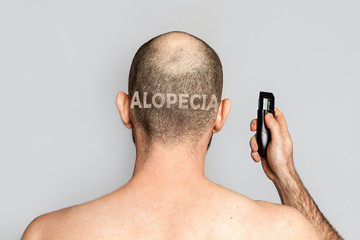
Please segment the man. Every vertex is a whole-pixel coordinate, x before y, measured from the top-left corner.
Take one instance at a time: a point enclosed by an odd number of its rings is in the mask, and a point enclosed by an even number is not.
[[[119,92],[115,100],[122,120],[127,128],[132,129],[134,142],[136,147],[136,161],[133,175],[130,181],[118,190],[93,201],[43,215],[35,219],[29,226],[23,236],[22,240],[53,239],[231,239],[335,239],[339,237],[321,214],[301,183],[294,169],[292,158],[292,142],[282,113],[277,108],[275,119],[268,115],[266,121],[272,135],[272,140],[269,146],[267,159],[261,159],[262,165],[268,177],[274,182],[285,205],[274,204],[262,201],[255,201],[209,181],[204,175],[204,163],[206,152],[213,134],[221,130],[230,111],[230,99],[220,101],[222,90],[222,66],[216,53],[205,43],[196,37],[180,32],[171,32],[159,36],[144,44],[135,55],[130,71],[129,80],[129,95]],[[260,161],[255,138],[250,141],[252,151],[251,156],[256,162]],[[256,119],[251,122],[251,130],[256,130]]]

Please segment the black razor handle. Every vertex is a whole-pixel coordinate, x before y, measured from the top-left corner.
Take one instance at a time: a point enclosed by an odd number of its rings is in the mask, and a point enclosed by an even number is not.
[[[274,108],[275,104],[275,99],[273,94],[269,92],[260,92],[259,97],[258,105],[257,118],[257,131],[256,136],[258,147],[258,152],[261,157],[265,157],[266,159],[267,153],[267,149],[268,145],[271,140],[271,136],[270,131],[266,125],[265,120],[265,115],[268,113],[272,113],[274,117],[275,116],[275,112]]]

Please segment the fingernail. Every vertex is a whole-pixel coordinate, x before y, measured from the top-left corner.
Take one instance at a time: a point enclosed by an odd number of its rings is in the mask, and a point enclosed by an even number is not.
[[[271,114],[267,114],[267,118],[269,119],[273,117],[274,116],[270,113]]]

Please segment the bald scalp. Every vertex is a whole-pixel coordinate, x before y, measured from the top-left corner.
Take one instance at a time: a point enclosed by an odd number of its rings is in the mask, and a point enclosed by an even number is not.
[[[136,93],[140,96],[145,96],[144,101],[150,102],[154,94],[168,94],[196,96],[206,96],[201,98],[194,98],[192,103],[197,105],[202,104],[209,105],[212,94],[219,103],[221,99],[223,80],[223,76],[221,63],[215,51],[203,41],[189,34],[182,32],[172,32],[163,34],[152,39],[141,46],[135,55],[130,69],[128,90],[130,100]],[[174,104],[169,107],[163,108],[130,108],[130,116],[134,125],[139,131],[146,144],[154,142],[166,145],[174,145],[180,143],[186,143],[191,144],[197,141],[202,135],[214,122],[216,118],[216,111],[209,111],[199,108],[180,108]],[[155,97],[154,99],[161,100]]]

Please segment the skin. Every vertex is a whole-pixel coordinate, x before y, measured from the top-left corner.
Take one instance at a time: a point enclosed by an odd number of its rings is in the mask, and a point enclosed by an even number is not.
[[[204,174],[204,164],[207,147],[212,134],[221,130],[230,112],[230,99],[225,99],[220,102],[215,122],[206,130],[195,144],[181,143],[173,147],[165,146],[154,143],[149,150],[141,144],[142,132],[133,124],[129,112],[130,96],[120,91],[115,99],[123,124],[134,132],[136,141],[136,161],[132,178],[125,185],[113,192],[90,202],[45,214],[36,218],[28,227],[21,240],[69,239],[195,239],[319,239],[316,230],[303,215],[293,207],[261,201],[256,201],[211,182]],[[184,44],[193,44],[187,36],[176,35],[176,41],[181,41],[184,36]],[[171,41],[171,36],[167,36],[167,41]]]
[[[196,147],[181,146],[171,149],[155,146],[149,154],[143,154],[141,146],[136,147],[137,157],[133,176],[129,182],[119,189],[94,201],[49,213],[36,218],[29,226],[23,236],[22,240],[45,239],[265,239],[318,239],[317,233],[303,215],[293,208],[277,204],[253,200],[213,183],[204,176],[204,163],[207,144],[210,139],[211,134],[220,131],[230,111],[230,100],[226,99],[221,102],[215,123],[203,136]],[[134,128],[129,115],[129,103],[128,96],[124,93],[120,92],[117,97],[117,103],[124,125],[129,128]]]

